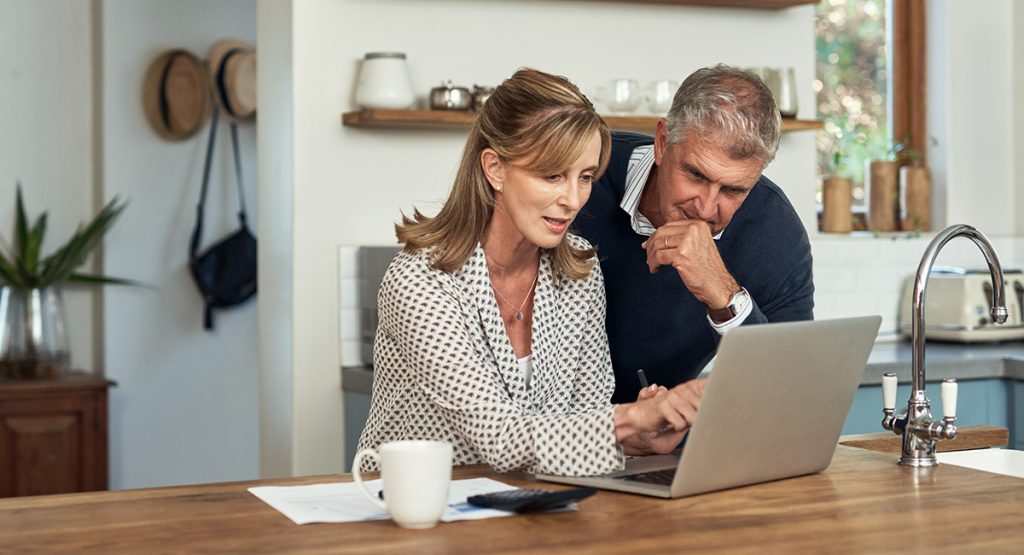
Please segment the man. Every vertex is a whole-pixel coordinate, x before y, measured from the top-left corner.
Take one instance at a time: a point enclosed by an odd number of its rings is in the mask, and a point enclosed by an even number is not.
[[[783,191],[760,173],[773,160],[780,140],[781,118],[770,91],[758,77],[739,69],[720,65],[695,71],[678,89],[668,115],[658,121],[655,137],[629,133],[614,133],[611,159],[607,172],[594,186],[591,197],[576,221],[579,232],[596,246],[605,279],[608,305],[606,324],[616,378],[615,403],[634,401],[641,386],[636,371],[643,369],[649,382],[669,387],[695,378],[714,354],[721,334],[740,325],[813,319],[812,259],[807,234]]]

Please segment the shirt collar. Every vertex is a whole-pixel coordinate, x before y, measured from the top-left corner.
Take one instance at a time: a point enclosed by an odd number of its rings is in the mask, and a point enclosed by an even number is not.
[[[647,218],[639,212],[639,202],[655,162],[654,145],[643,145],[635,148],[631,154],[627,167],[626,180],[624,194],[619,207],[629,215],[632,229],[639,235],[649,236],[654,233],[655,228]],[[724,229],[713,237],[716,240],[721,239]]]

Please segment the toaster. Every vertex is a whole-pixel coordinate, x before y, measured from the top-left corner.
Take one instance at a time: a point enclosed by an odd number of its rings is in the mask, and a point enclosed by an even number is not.
[[[1004,270],[1005,302],[1009,316],[1004,324],[995,324],[991,317],[992,290],[991,275],[988,269],[971,269],[952,267],[935,267],[929,277],[925,297],[925,339],[970,343],[975,342],[1018,340],[1024,339],[1024,275],[1020,269]],[[903,335],[910,337],[912,333],[912,304],[915,276],[910,276],[905,280],[900,301],[899,328]]]

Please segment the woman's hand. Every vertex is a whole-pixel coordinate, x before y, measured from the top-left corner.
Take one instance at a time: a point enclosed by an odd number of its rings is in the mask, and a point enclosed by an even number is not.
[[[670,390],[662,386],[653,385],[640,391],[637,402],[617,407],[615,416],[616,439],[623,444],[627,454],[667,453],[673,450],[696,420],[700,399],[706,385],[706,380],[693,380],[679,385]]]

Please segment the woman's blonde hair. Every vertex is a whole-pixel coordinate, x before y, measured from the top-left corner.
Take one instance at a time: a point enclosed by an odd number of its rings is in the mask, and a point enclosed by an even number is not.
[[[539,175],[558,174],[580,157],[597,130],[601,138],[601,156],[595,180],[606,170],[611,148],[609,129],[586,97],[566,78],[524,67],[499,85],[485,103],[470,131],[450,195],[437,215],[431,218],[415,210],[412,218],[403,215],[401,224],[394,226],[398,240],[409,253],[432,246],[430,267],[451,273],[459,269],[468,261],[491,219],[495,202],[494,193],[482,169],[481,154],[487,148],[493,149],[503,161],[528,160],[526,169]],[[589,275],[594,263],[595,249],[576,249],[564,237],[553,250],[553,268],[556,275],[580,280]]]

